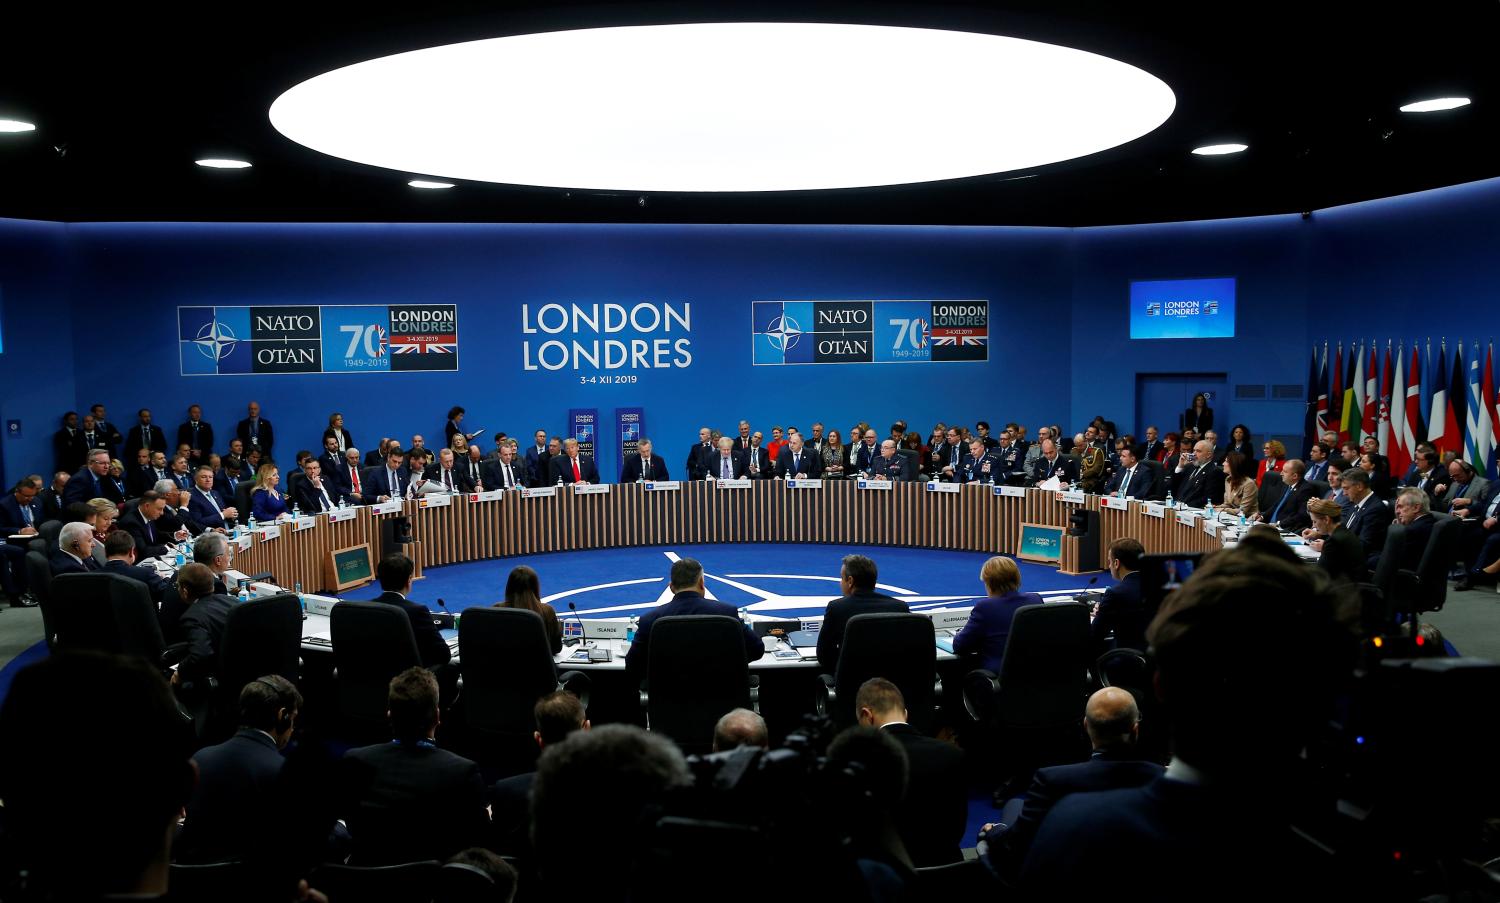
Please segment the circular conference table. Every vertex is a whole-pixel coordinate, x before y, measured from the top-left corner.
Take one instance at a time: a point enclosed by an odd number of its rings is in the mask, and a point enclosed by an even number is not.
[[[1109,543],[1124,536],[1139,539],[1149,552],[1201,552],[1221,547],[1220,524],[1203,519],[1200,512],[1165,509],[1162,504],[1062,491],[980,484],[886,483],[846,480],[742,480],[564,486],[458,495],[433,495],[329,512],[256,528],[237,537],[236,569],[246,573],[270,573],[281,587],[334,588],[332,552],[367,545],[373,566],[381,551],[383,521],[407,517],[413,541],[402,546],[420,569],[485,559],[604,548],[709,543],[818,543],[925,548],[1017,555],[1024,524],[1066,529],[1076,509],[1099,512],[1098,535],[1058,537],[1057,563],[1062,574],[1083,573],[1082,562],[1101,561]]]

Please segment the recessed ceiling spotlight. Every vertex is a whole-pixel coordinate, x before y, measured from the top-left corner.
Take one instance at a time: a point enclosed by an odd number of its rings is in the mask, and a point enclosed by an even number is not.
[[[1248,145],[1235,143],[1208,145],[1195,148],[1191,151],[1194,155],[1208,156],[1225,155],[1239,153],[1247,150]]]
[[[36,127],[34,123],[18,120],[0,118],[0,133],[13,133],[34,131]]]
[[[286,137],[322,153],[372,166],[457,180],[650,194],[662,192],[748,192],[851,188],[963,178],[1018,171],[1101,152],[1149,134],[1171,116],[1176,96],[1163,80],[1131,64],[1074,48],[997,35],[934,29],[827,23],[740,22],[614,27],[510,36],[421,49],[345,66],[304,81],[279,96],[268,111],[272,125]]]
[[[242,169],[251,167],[251,163],[247,161],[227,158],[204,158],[195,161],[197,165],[208,168],[221,169]]]
[[[1401,112],[1412,113],[1420,113],[1444,111],[1468,105],[1472,102],[1466,97],[1442,97],[1412,103],[1404,105],[1399,108]]]
[[[406,183],[411,187],[421,189],[428,189],[432,190],[439,189],[446,189],[454,187],[454,183],[424,180],[411,180]]]

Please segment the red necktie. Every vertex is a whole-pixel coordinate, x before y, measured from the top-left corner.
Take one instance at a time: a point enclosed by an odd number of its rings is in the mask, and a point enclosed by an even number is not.
[[[573,458],[573,471],[575,478],[575,482],[581,482],[581,475],[577,457]]]
[[[356,468],[351,467],[352,491],[353,494],[358,495],[362,494],[360,489],[359,476]]]

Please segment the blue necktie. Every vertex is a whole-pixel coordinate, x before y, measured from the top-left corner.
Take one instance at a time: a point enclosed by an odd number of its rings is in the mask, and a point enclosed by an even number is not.
[[[1269,519],[1272,523],[1276,522],[1280,511],[1287,499],[1291,496],[1293,491],[1289,486],[1272,512]]]

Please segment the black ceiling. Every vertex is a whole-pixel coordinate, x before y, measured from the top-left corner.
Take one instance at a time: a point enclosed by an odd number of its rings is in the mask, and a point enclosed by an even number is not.
[[[238,5],[236,15],[208,11],[208,4],[161,13],[135,3],[110,13],[39,2],[7,13],[5,52],[0,57],[0,115],[31,119],[37,132],[0,136],[0,216],[57,220],[502,222],[841,223],[1100,225],[1298,212],[1500,175],[1500,74],[1493,49],[1500,9],[1493,1],[1411,7],[1383,18],[1370,6],[1308,12],[1328,4],[1022,3],[759,3],[425,3],[395,12],[328,4]],[[1037,39],[1094,51],[1135,64],[1165,80],[1177,94],[1178,108],[1160,129],[1124,146],[1082,159],[1021,172],[904,187],[740,195],[608,193],[466,183],[449,192],[422,192],[405,186],[406,175],[336,160],[296,145],[272,129],[265,114],[276,95],[309,76],[362,59],[443,43],[545,30],[629,24],[730,20],[844,21],[964,29]],[[1401,103],[1450,93],[1471,96],[1472,107],[1418,117],[1396,111]],[[191,162],[204,155],[247,156],[256,166],[241,172],[206,171]],[[1251,145],[1244,155],[1194,158],[1191,147],[1228,139]]]

